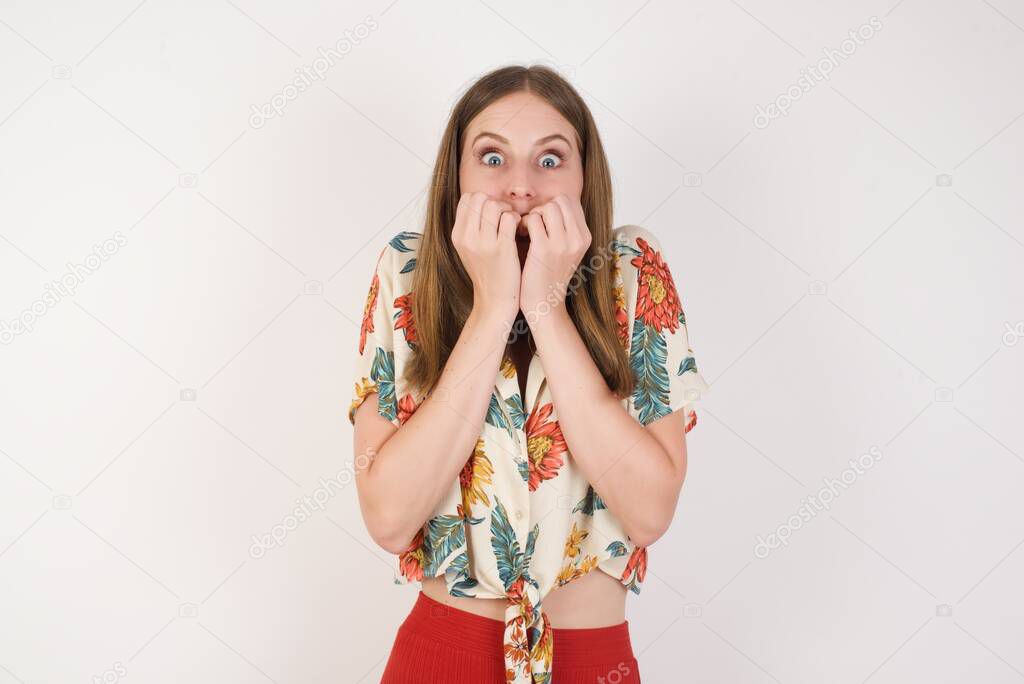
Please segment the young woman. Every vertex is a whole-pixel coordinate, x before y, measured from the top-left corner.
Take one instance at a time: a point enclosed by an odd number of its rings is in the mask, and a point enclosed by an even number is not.
[[[628,589],[638,594],[647,566],[647,548],[669,528],[686,471],[686,434],[697,422],[691,406],[708,388],[696,365],[678,292],[654,234],[635,224],[613,229],[609,167],[591,113],[573,87],[549,68],[509,66],[480,77],[455,105],[438,152],[423,232],[396,233],[379,253],[363,314],[350,419],[355,427],[356,479],[362,515],[374,541],[397,557],[395,583],[422,582],[414,607],[397,632],[382,682],[514,683],[640,682],[624,610]]]

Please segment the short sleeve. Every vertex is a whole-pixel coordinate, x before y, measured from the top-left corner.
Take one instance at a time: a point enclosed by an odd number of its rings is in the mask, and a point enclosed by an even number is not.
[[[366,296],[358,334],[351,342],[357,351],[353,373],[354,385],[348,416],[354,426],[356,409],[375,391],[378,395],[378,414],[400,427],[396,387],[395,362],[395,330],[392,324],[393,316],[395,277],[394,268],[394,249],[386,244],[378,257]]]
[[[644,426],[681,408],[685,411],[687,433],[696,425],[696,413],[692,405],[710,390],[698,367],[695,354],[690,342],[687,322],[677,282],[663,256],[660,243],[652,233],[638,226],[631,226],[620,238],[620,261],[629,325],[628,345],[630,362],[635,378],[635,389],[629,401],[629,411]]]

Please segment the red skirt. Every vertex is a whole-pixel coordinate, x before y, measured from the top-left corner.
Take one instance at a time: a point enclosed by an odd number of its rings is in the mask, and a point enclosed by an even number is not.
[[[442,682],[446,684],[505,684],[503,649],[504,622],[445,605],[420,592],[412,610],[399,628],[380,684],[414,684]],[[552,684],[640,684],[638,663],[633,654],[627,620],[617,625],[593,628],[552,628],[553,641]]]

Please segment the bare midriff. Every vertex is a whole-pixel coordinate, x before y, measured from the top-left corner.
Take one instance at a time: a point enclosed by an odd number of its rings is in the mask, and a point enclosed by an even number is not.
[[[555,587],[543,598],[542,609],[547,615],[553,628],[587,628],[617,625],[625,621],[625,607],[627,588],[620,581],[595,567],[585,575],[559,587]],[[422,579],[422,591],[429,597],[444,604],[479,615],[503,621],[509,603],[507,599],[455,597],[448,594],[443,576]]]

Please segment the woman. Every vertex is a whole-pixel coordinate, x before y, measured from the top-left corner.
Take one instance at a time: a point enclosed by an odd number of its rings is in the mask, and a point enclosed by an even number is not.
[[[690,405],[708,388],[696,366],[678,293],[654,235],[637,225],[612,228],[611,181],[601,142],[588,108],[571,85],[549,68],[509,66],[489,73],[473,84],[454,107],[437,156],[423,233],[400,231],[380,251],[364,310],[350,419],[355,427],[356,479],[362,515],[374,542],[397,556],[395,584],[422,581],[414,608],[399,629],[381,682],[640,682],[625,615],[627,589],[638,593],[646,571],[647,547],[665,532],[672,518],[686,469],[685,434],[697,421]]]

